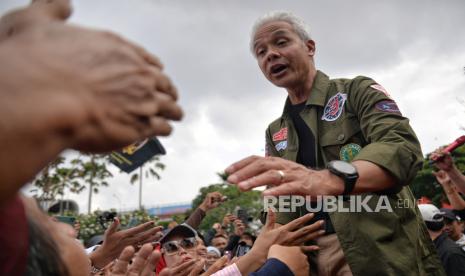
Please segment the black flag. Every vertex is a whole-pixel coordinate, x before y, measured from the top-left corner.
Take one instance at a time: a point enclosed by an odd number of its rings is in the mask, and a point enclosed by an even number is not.
[[[156,155],[163,155],[167,153],[164,148],[157,138],[149,138],[139,142],[137,142],[117,151],[113,151],[110,155],[110,162],[117,166],[122,170],[127,173],[131,172]]]

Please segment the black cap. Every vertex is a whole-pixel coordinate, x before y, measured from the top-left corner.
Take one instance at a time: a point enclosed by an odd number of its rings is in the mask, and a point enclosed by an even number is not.
[[[449,220],[454,221],[454,220],[461,221],[460,217],[459,217],[455,214],[454,210],[447,208],[440,208],[441,212],[443,212],[443,217]]]
[[[170,237],[176,236],[191,237],[196,237],[197,235],[196,231],[188,225],[186,224],[181,224],[176,226],[167,232],[159,241],[162,244],[167,241]]]

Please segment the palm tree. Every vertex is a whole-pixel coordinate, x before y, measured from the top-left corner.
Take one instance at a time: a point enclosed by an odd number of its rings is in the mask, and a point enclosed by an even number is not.
[[[132,173],[130,179],[130,183],[132,184],[136,183],[139,179],[139,209],[143,209],[142,202],[142,193],[143,179],[147,180],[151,178],[155,178],[160,181],[161,177],[158,171],[161,171],[165,169],[165,165],[164,164],[160,162],[159,156],[154,156],[140,167],[138,171]]]

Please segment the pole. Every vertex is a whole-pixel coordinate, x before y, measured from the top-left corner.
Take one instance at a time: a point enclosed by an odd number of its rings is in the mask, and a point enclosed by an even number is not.
[[[139,209],[142,210],[142,189],[143,179],[142,181],[143,175],[143,164],[140,168],[139,179]]]

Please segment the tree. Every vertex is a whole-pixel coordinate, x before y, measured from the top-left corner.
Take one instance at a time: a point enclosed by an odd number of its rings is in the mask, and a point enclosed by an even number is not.
[[[423,168],[420,170],[410,186],[415,197],[418,199],[423,196],[430,198],[435,205],[440,206],[442,202],[447,202],[447,198],[439,183],[437,183],[435,176],[431,173],[435,170],[434,165],[429,163],[429,157],[431,154],[430,152],[426,157],[423,164]],[[456,165],[462,173],[465,172],[465,145],[456,149],[452,154]]]
[[[219,173],[218,175],[221,179],[220,183],[213,184],[201,188],[198,195],[194,199],[192,203],[192,210],[195,210],[202,202],[207,194],[211,192],[217,191],[228,197],[228,199],[216,208],[209,211],[203,220],[199,228],[203,230],[209,229],[214,223],[219,222],[221,223],[224,216],[229,213],[233,214],[237,207],[239,207],[246,210],[251,217],[258,218],[263,208],[261,197],[261,193],[258,191],[241,192],[235,185],[230,185],[225,180],[227,175]]]
[[[143,179],[149,180],[151,178],[158,180],[162,179],[160,175],[157,171],[161,171],[165,169],[166,166],[160,162],[159,156],[154,156],[145,163],[137,170],[131,174],[130,179],[130,183],[133,184],[139,181],[139,208],[141,211],[143,207],[142,204],[142,191]]]
[[[100,187],[107,187],[109,182],[105,181],[112,176],[111,172],[107,168],[108,160],[105,155],[95,154],[85,156],[89,159],[85,160],[84,158],[77,158],[71,161],[72,165],[76,166],[78,172],[78,176],[85,184],[81,184],[78,180],[76,185],[71,188],[71,191],[78,193],[84,189],[84,187],[88,189],[88,214],[92,213],[91,212],[92,198],[93,193],[98,193]]]
[[[32,184],[34,187],[31,191],[38,200],[46,205],[50,204],[57,199],[58,196],[64,196],[66,187],[72,190],[80,189],[80,184],[75,180],[78,175],[78,172],[74,166],[70,166],[65,162],[67,157],[59,156],[55,160],[49,163],[38,175]]]

